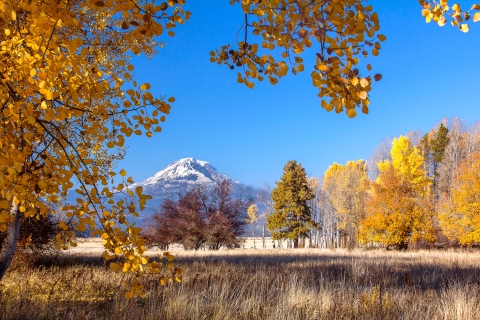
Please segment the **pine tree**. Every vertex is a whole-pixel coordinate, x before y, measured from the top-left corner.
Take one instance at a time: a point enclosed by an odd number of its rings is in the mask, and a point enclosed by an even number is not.
[[[438,197],[438,177],[439,175],[438,168],[444,157],[446,148],[449,142],[448,132],[449,132],[448,128],[441,124],[436,133],[435,138],[431,139],[430,144],[431,155],[431,159],[433,166],[433,185],[435,201]]]
[[[294,248],[298,248],[299,240],[309,236],[309,228],[316,224],[312,221],[311,212],[307,202],[315,197],[308,184],[308,179],[304,169],[301,165],[295,161],[289,161],[285,166],[280,182],[276,182],[277,187],[272,190],[272,198],[274,202],[274,213],[267,217],[267,227],[271,234],[274,240],[284,239],[284,238],[293,240]]]

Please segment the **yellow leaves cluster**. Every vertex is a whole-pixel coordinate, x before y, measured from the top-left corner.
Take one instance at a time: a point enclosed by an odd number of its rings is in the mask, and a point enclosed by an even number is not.
[[[226,45],[211,53],[211,61],[229,66],[230,69],[240,68],[237,81],[244,84],[249,88],[254,88],[254,80],[261,81],[267,78],[272,85],[290,72],[295,75],[306,70],[301,55],[311,51],[316,56],[316,62],[311,74],[313,85],[318,88],[322,107],[329,111],[334,110],[338,113],[346,111],[347,116],[354,117],[357,113],[355,109],[360,107],[363,113],[368,113],[369,100],[368,96],[372,81],[370,76],[361,76],[359,67],[360,59],[355,56],[367,57],[370,53],[377,57],[381,48],[380,42],[385,41],[387,37],[376,34],[380,28],[377,14],[372,12],[372,7],[367,5],[365,1],[336,0],[320,1],[301,0],[297,1],[276,0],[258,1],[231,0],[231,4],[239,3],[245,14],[245,38],[238,43],[238,50]],[[261,46],[249,40],[252,36],[261,41]],[[275,57],[276,48],[280,49],[280,57]],[[381,80],[381,75],[375,75],[375,81]],[[261,49],[268,52],[260,54]],[[371,72],[371,66],[367,70]]]
[[[379,243],[389,246],[406,249],[410,242],[415,242],[421,239],[431,242],[434,238],[435,230],[432,219],[433,209],[429,200],[429,187],[431,181],[423,170],[423,157],[417,147],[412,146],[408,137],[402,136],[394,140],[391,151],[392,161],[387,160],[379,163],[380,174],[376,181],[372,183],[371,194],[366,203],[367,217],[360,223],[359,234],[360,241],[365,244],[374,243]]]
[[[322,189],[335,211],[338,224],[338,229],[342,231],[353,230],[360,222],[364,218],[365,206],[364,204],[369,182],[367,174],[366,162],[362,159],[357,161],[348,161],[346,165],[342,165],[337,163],[332,164],[326,171],[324,175],[324,180],[322,185]],[[355,236],[352,232],[348,235],[351,237]]]
[[[462,11],[461,6],[457,3],[450,7],[448,4],[448,0],[441,0],[439,4],[435,1],[430,1],[418,0],[423,7],[422,14],[425,18],[427,23],[432,21],[436,22],[440,26],[444,26],[447,22],[447,16],[451,16],[451,22],[452,26],[458,27],[461,31],[465,33],[469,31],[469,26],[466,22],[472,17],[472,21],[476,22],[480,21],[480,12],[473,13],[473,18],[471,12],[475,10],[480,10],[480,4],[475,4],[467,11]]]
[[[454,179],[453,184],[451,201],[444,204],[439,217],[441,226],[446,236],[451,240],[457,241],[463,245],[469,245],[480,242],[480,152],[472,155],[469,159],[465,159],[459,166],[458,173]]]
[[[150,270],[149,263],[143,255],[145,248],[139,229],[128,222],[128,216],[138,216],[138,211],[144,209],[149,198],[141,188],[132,189],[133,180],[122,169],[119,173],[123,182],[115,184],[117,173],[112,170],[125,153],[125,138],[133,134],[150,136],[161,131],[161,125],[175,98],[154,97],[149,83],[137,85],[132,73],[135,68],[129,62],[131,53],[153,55],[158,45],[155,38],[187,21],[190,14],[183,9],[184,1],[104,1],[92,0],[72,2],[5,0],[0,8],[0,103],[3,107],[0,113],[0,166],[3,170],[0,176],[0,232],[4,232],[12,218],[10,211],[14,203],[25,216],[47,215],[62,210],[69,219],[59,224],[61,231],[57,236],[57,249],[65,249],[75,244],[75,229],[82,230],[100,228],[93,233],[103,236],[107,260],[122,255],[127,261],[120,266],[123,272],[141,273]],[[65,203],[65,198],[75,184],[78,197],[75,203]]]

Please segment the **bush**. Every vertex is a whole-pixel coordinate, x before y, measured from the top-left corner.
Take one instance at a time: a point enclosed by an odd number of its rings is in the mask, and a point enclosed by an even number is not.
[[[17,252],[28,252],[36,255],[43,254],[54,249],[55,237],[59,230],[58,224],[54,219],[53,214],[46,217],[29,217],[22,220],[20,231],[20,238],[17,247]],[[1,250],[6,237],[6,233],[0,233],[0,248]]]

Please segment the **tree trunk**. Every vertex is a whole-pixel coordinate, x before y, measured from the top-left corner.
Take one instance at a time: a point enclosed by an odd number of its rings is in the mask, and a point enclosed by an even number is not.
[[[11,213],[14,219],[10,224],[9,222],[6,233],[6,238],[0,250],[0,282],[5,274],[13,258],[19,240],[20,234],[20,227],[23,215],[18,209],[18,204],[12,203]],[[16,198],[13,199],[16,200]]]
[[[255,226],[256,225],[252,224],[252,232],[253,244],[253,248],[256,249],[255,236]]]
[[[265,223],[263,226],[262,237],[262,242],[264,250],[266,248],[265,239]]]
[[[293,248],[298,248],[299,241],[297,240],[299,239],[294,239],[293,242]]]

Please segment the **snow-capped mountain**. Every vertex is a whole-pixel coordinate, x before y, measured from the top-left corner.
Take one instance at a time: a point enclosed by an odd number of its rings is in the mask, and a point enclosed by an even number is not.
[[[132,187],[141,186],[144,188],[144,193],[149,194],[155,197],[161,197],[167,194],[175,194],[191,188],[197,185],[205,185],[210,186],[221,180],[226,180],[232,183],[232,193],[236,196],[246,197],[251,196],[255,197],[258,191],[252,187],[247,186],[234,179],[217,171],[217,169],[205,161],[198,160],[191,158],[185,158],[174,162],[151,177],[142,182],[132,185]]]

